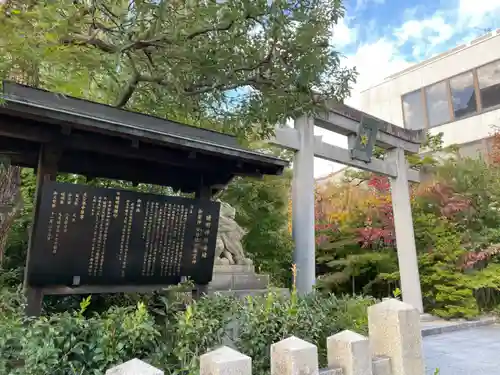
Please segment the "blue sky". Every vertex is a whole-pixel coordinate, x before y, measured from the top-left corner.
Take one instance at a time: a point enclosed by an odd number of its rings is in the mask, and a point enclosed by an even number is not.
[[[346,62],[357,67],[360,74],[357,90],[365,88],[380,81],[386,76],[401,70],[410,65],[438,54],[500,27],[500,0],[345,0],[346,15],[333,30],[333,44],[346,55]]]
[[[431,57],[500,27],[500,0],[344,0],[346,15],[333,29],[332,44],[345,55],[344,63],[349,66],[356,66],[359,74],[357,83],[347,103],[357,107],[356,93],[382,81],[385,77],[404,69],[413,64]],[[339,169],[339,165],[317,159],[315,166],[315,176],[320,177]],[[321,129],[316,129],[315,134],[323,136],[323,141],[347,148],[347,141],[342,137],[335,136]]]

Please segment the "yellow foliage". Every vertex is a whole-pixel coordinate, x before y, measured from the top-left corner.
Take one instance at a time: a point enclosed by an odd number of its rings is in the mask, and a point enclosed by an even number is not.
[[[322,218],[330,223],[334,223],[340,226],[348,225],[366,216],[369,211],[387,200],[391,201],[389,196],[374,194],[371,190],[363,186],[358,186],[347,183],[335,184],[332,183],[323,187],[317,191],[318,198],[316,203],[320,206],[318,210]]]

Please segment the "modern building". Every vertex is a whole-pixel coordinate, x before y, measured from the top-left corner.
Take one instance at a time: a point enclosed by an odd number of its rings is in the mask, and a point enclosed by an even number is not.
[[[443,133],[444,146],[459,145],[462,156],[471,156],[487,151],[489,147],[488,139],[492,134],[496,126],[500,128],[500,28],[468,43],[460,45],[446,52],[412,66],[388,77],[382,82],[360,93],[360,109],[384,120],[409,129],[428,129],[432,134]]]

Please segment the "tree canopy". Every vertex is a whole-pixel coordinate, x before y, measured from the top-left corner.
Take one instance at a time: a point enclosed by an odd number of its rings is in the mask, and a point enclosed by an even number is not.
[[[187,1],[169,0],[146,1],[142,0],[33,0],[26,2],[7,0],[0,14],[0,76],[29,75],[28,82],[46,89],[191,123],[254,138],[261,138],[270,134],[276,124],[296,115],[321,108],[324,99],[344,100],[356,75],[354,70],[342,67],[341,56],[331,43],[332,27],[344,13],[341,1],[309,0],[191,0]]]

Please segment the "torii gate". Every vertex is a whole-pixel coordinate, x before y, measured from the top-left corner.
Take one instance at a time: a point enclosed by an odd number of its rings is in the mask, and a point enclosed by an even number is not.
[[[292,193],[292,231],[295,242],[294,261],[297,267],[297,289],[300,294],[306,294],[312,291],[316,280],[315,265],[314,193],[315,189],[314,168],[314,156],[382,175],[388,176],[390,180],[397,249],[403,300],[423,312],[422,298],[412,217],[408,181],[419,182],[421,177],[418,171],[409,169],[405,157],[405,151],[417,154],[425,135],[423,130],[415,131],[402,128],[371,116],[343,104],[335,104],[322,114],[311,117],[302,117],[295,120],[294,128],[278,128],[272,142],[283,147],[294,150]],[[314,125],[348,137],[349,150],[323,142],[320,136],[314,136]],[[384,160],[370,158],[375,144],[388,151]]]

